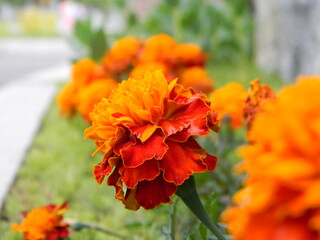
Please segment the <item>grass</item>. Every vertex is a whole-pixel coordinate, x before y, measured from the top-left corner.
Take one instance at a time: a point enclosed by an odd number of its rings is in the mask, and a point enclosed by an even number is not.
[[[71,209],[65,214],[66,218],[75,219],[96,224],[120,234],[130,236],[132,240],[167,239],[163,230],[163,226],[168,226],[170,212],[173,206],[163,205],[151,211],[140,210],[136,212],[126,210],[120,202],[114,199],[114,188],[96,184],[92,172],[93,164],[100,162],[101,155],[91,158],[91,154],[95,149],[92,141],[83,139],[83,131],[87,126],[80,117],[70,120],[59,118],[57,106],[53,104],[43,122],[42,127],[34,141],[22,167],[18,173],[18,177],[7,198],[2,214],[2,220],[0,224],[0,240],[12,240],[21,239],[21,234],[10,232],[10,225],[20,220],[21,212],[50,203],[59,204],[67,200]],[[222,87],[226,82],[237,81],[248,87],[251,80],[258,77],[264,79],[263,83],[269,84],[276,89],[280,88],[282,84],[279,77],[266,74],[249,62],[244,61],[237,65],[209,65],[210,74],[215,78],[215,87]],[[180,201],[178,205],[177,229],[178,239],[192,239],[181,237],[193,231],[196,224],[186,208]],[[116,239],[91,230],[86,230],[72,233],[71,240],[100,239]]]
[[[269,74],[262,70],[249,60],[243,60],[233,64],[219,64],[209,63],[208,69],[210,74],[208,75],[213,76],[215,84],[217,88],[221,87],[227,83],[235,81],[241,83],[246,88],[248,88],[251,81],[257,78],[259,78],[262,80],[261,83],[270,85],[273,89],[278,90],[283,86],[281,79],[277,74]]]
[[[6,200],[5,206],[2,215],[10,220],[0,222],[0,240],[7,240],[20,239],[19,234],[9,233],[10,225],[20,219],[21,211],[27,211],[37,207],[52,203],[58,204],[68,200],[71,209],[66,213],[66,218],[75,219],[93,223],[124,235],[130,235],[134,239],[162,239],[160,227],[167,224],[167,216],[170,209],[164,206],[157,207],[156,212],[141,210],[136,212],[125,210],[122,204],[114,199],[114,191],[112,187],[96,184],[92,174],[92,165],[98,162],[100,157],[92,159],[91,154],[95,148],[90,140],[83,140],[83,130],[86,126],[79,117],[71,121],[64,119],[59,119],[57,106],[53,105],[49,111],[43,122],[43,127],[35,139],[26,159],[18,174],[18,177]],[[72,239],[106,239],[105,235],[90,230],[72,234]],[[116,239],[111,237],[109,239]]]

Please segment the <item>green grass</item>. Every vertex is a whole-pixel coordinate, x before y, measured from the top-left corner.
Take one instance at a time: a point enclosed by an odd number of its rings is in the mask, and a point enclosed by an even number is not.
[[[50,203],[59,204],[67,200],[71,208],[64,217],[92,223],[124,235],[131,236],[132,240],[167,239],[162,229],[169,224],[169,214],[173,205],[163,205],[151,211],[141,210],[134,212],[125,209],[121,202],[114,199],[114,189],[104,184],[99,185],[95,182],[92,172],[92,166],[100,161],[101,155],[91,158],[91,154],[96,148],[91,140],[83,140],[83,131],[87,126],[80,117],[70,120],[59,117],[57,106],[53,104],[43,122],[42,127],[34,141],[22,167],[18,173],[18,177],[7,198],[2,214],[4,220],[0,222],[0,240],[10,240],[21,239],[21,234],[10,232],[10,225],[20,220],[21,212]],[[265,73],[249,62],[244,61],[237,65],[209,65],[210,75],[214,76],[216,88],[232,81],[237,81],[248,87],[250,81],[256,78],[263,78],[263,83],[271,85],[277,91],[282,85],[279,77]],[[177,226],[177,239],[186,239],[181,236],[194,231],[203,231],[203,226],[197,227],[196,222],[184,205],[181,200],[178,205]],[[104,239],[116,239],[91,230],[86,230],[79,232],[72,232],[71,240]],[[212,188],[203,199],[210,198],[205,204],[211,203],[211,216],[216,215],[216,206],[212,205]],[[209,175],[202,174],[198,177],[199,184],[200,188],[210,183]]]
[[[209,63],[208,67],[209,75],[214,78],[215,86],[217,88],[221,87],[227,83],[232,82],[238,82],[242,84],[246,88],[248,88],[251,81],[259,77],[262,81],[260,83],[269,85],[275,90],[279,90],[283,85],[280,77],[276,74],[269,74],[264,71],[255,65],[255,64],[248,60],[243,60],[235,64],[219,64]]]
[[[122,203],[114,199],[114,189],[104,184],[98,185],[95,181],[92,172],[93,163],[98,163],[101,155],[92,159],[91,154],[95,148],[92,141],[83,139],[83,130],[87,127],[79,117],[71,121],[59,117],[57,106],[53,105],[44,120],[42,128],[35,140],[28,154],[24,164],[19,171],[17,179],[7,198],[2,215],[10,220],[0,222],[0,240],[6,240],[21,239],[20,234],[10,233],[10,225],[20,219],[22,211],[27,211],[33,208],[45,205],[49,203],[59,204],[68,200],[71,209],[66,213],[66,218],[75,219],[93,223],[124,235],[129,235],[134,239],[162,239],[161,226],[166,225],[168,220],[167,216],[170,210],[168,205],[161,206],[153,211],[140,210],[135,212],[124,209]],[[91,230],[87,230],[77,233],[73,233],[71,239],[116,239]]]

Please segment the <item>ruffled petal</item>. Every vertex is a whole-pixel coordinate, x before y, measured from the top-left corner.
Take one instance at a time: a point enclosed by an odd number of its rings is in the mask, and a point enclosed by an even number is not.
[[[136,143],[132,142],[131,142],[122,148],[120,151],[123,161],[123,165],[128,168],[131,168],[136,167],[142,164],[147,160],[154,158],[157,159],[161,159],[167,151],[168,147],[164,142],[164,137],[159,135],[160,134],[154,134],[145,142],[144,143],[139,140],[138,139]]]
[[[135,168],[127,168],[123,166],[119,169],[119,173],[121,174],[122,178],[122,180],[128,188],[132,189],[135,188],[138,183],[139,182],[143,180],[152,180],[156,178],[160,173],[159,165],[157,160],[153,159],[145,161],[142,165],[141,165]]]
[[[170,197],[176,192],[177,188],[173,183],[166,182],[161,175],[155,179],[151,181],[143,181],[138,184],[136,193],[136,197],[135,197],[137,201],[143,208],[148,209],[152,209],[161,204],[162,203],[171,203]]]
[[[164,179],[169,182],[175,183],[176,185],[180,185],[194,173],[199,173],[203,172],[209,168],[203,163],[202,159],[206,156],[204,152],[195,151],[186,147],[185,143],[179,143],[171,141],[166,142],[169,147],[168,151],[160,162],[160,167],[164,172]]]
[[[116,166],[116,167],[112,173],[109,177],[107,181],[107,185],[112,186],[114,186],[115,190],[115,198],[123,202],[124,202],[124,192],[122,186],[123,185],[121,179],[121,175],[119,173],[119,169],[121,166],[120,164]]]
[[[151,124],[146,124],[141,126],[137,126],[129,127],[129,128],[132,133],[143,142],[145,142],[155,131],[159,127]]]

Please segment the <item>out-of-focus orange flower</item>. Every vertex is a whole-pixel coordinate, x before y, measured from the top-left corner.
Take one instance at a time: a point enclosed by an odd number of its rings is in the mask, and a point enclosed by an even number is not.
[[[266,101],[272,99],[274,99],[276,96],[270,86],[266,85],[261,85],[260,83],[260,79],[254,79],[250,84],[250,88],[248,92],[248,95],[245,101],[245,106],[243,112],[247,128],[250,129],[251,126],[254,118],[256,114],[260,111],[260,106]]]
[[[229,116],[231,120],[231,127],[235,129],[241,127],[243,123],[243,111],[245,104],[245,99],[247,95],[242,85],[235,82],[233,82],[228,84],[223,87],[213,91],[210,96],[210,99],[212,103],[212,108],[219,113],[218,114],[220,121],[224,116]]]
[[[108,98],[113,89],[117,87],[118,83],[114,79],[110,78],[107,79],[99,80],[94,82],[81,90],[78,95],[77,100],[77,110],[88,122],[90,121],[89,114],[93,109],[96,104],[100,102],[102,98]]]
[[[57,96],[56,100],[59,107],[62,115],[66,115],[73,116],[77,109],[77,105],[79,101],[79,93],[86,89],[90,85],[96,81],[101,81],[107,77],[102,67],[98,65],[89,59],[82,59],[74,64],[72,70],[72,81],[65,85],[62,89]]]
[[[204,68],[200,67],[190,67],[192,68],[187,68],[180,74],[178,82],[186,88],[192,87],[196,92],[202,92],[207,93],[212,91],[213,89],[213,79],[210,78]]]
[[[69,82],[63,87],[57,96],[56,101],[60,109],[60,111],[61,115],[65,115],[67,114],[71,116],[74,114],[74,107],[76,103],[76,96],[78,91],[76,86],[75,83],[71,82]]]
[[[167,77],[168,72],[169,74],[168,68],[165,64],[158,62],[149,62],[147,63],[143,63],[138,65],[134,67],[130,73],[130,77],[135,78],[144,76],[145,73],[157,70],[161,70]]]
[[[73,64],[72,69],[72,82],[73,82],[78,86],[82,86],[90,84],[93,81],[97,79],[105,78],[106,74],[102,66],[99,65],[90,59],[86,58],[84,58]]]
[[[63,213],[68,209],[67,203],[64,203],[60,205],[52,205],[52,204],[42,207],[34,209],[26,214],[21,224],[13,224],[11,228],[13,232],[14,231],[18,231],[24,234],[24,240],[59,240],[68,238],[69,234],[68,230],[69,226],[66,222],[63,221]]]
[[[85,136],[95,141],[98,148],[96,152],[103,152],[104,154],[102,162],[94,166],[94,174],[98,183],[102,183],[105,177],[108,176],[107,184],[115,187],[115,197],[124,203],[126,208],[136,210],[141,206],[146,209],[152,209],[162,203],[171,202],[170,198],[181,184],[193,174],[215,169],[217,158],[209,155],[199,146],[194,137],[196,135],[203,136],[209,134],[209,129],[218,130],[217,114],[210,108],[210,103],[204,94],[200,93],[194,94],[192,90],[185,89],[174,80],[169,83],[160,70],[151,73],[147,72],[142,78],[124,80],[108,99],[104,99],[98,104],[90,115],[92,122],[92,126],[85,130]]]
[[[233,240],[311,240],[320,239],[320,197],[319,192],[320,184],[320,99],[318,95],[320,88],[320,78],[309,77],[302,77],[298,83],[282,90],[274,101],[269,101],[262,105],[262,110],[256,116],[248,136],[250,144],[242,148],[240,152],[244,160],[239,169],[248,173],[248,177],[244,183],[245,187],[234,196],[235,206],[227,209],[223,216],[223,220],[227,223],[229,232],[234,236]]]
[[[186,43],[188,44],[179,44],[174,48],[172,54],[171,52],[170,57],[175,64],[179,66],[184,66],[188,67],[195,66],[202,66],[203,68],[206,58],[207,58],[205,53],[203,53],[201,48],[196,44]]]
[[[132,37],[125,37],[116,41],[111,48],[107,53],[103,60],[103,63],[108,72],[112,72],[110,73],[116,72],[116,73],[124,71],[130,66],[128,65],[132,65],[139,52],[141,49],[142,44],[139,39]]]
[[[151,37],[147,39],[144,45],[143,49],[139,58],[139,63],[154,62],[159,62],[169,64],[168,60],[170,57],[177,44],[173,38],[166,34],[159,34]]]

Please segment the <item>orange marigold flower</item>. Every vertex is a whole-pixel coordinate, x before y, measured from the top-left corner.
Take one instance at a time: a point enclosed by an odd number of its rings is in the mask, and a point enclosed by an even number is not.
[[[165,64],[158,62],[150,62],[146,63],[143,63],[138,65],[134,67],[130,73],[130,77],[135,78],[143,76],[147,72],[155,71],[156,70],[160,70],[167,76],[168,72],[169,74],[168,68]]]
[[[248,136],[250,144],[242,148],[240,152],[244,160],[239,169],[248,173],[248,177],[244,183],[245,187],[234,196],[235,206],[227,209],[223,216],[223,220],[227,223],[229,232],[234,236],[234,240],[278,240],[282,239],[291,240],[311,240],[320,239],[320,197],[319,192],[320,184],[320,99],[318,95],[320,88],[320,78],[304,77],[297,84],[287,87],[279,93],[277,98],[262,105],[262,110],[257,115]]]
[[[196,44],[187,43],[185,44],[179,44],[174,48],[172,53],[170,55],[173,62],[177,65],[189,67],[192,66],[201,66],[203,67],[207,57],[205,53],[203,53],[201,48]]]
[[[83,116],[85,120],[90,121],[89,114],[93,109],[96,104],[101,101],[102,98],[108,98],[113,89],[117,87],[118,83],[114,79],[108,78],[109,79],[98,80],[89,85],[85,88],[81,89],[78,95],[77,100],[77,111]]]
[[[64,239],[69,237],[69,224],[63,221],[63,213],[68,209],[67,203],[64,203],[60,205],[52,205],[52,204],[42,207],[34,209],[25,215],[23,220],[21,224],[13,224],[11,228],[13,232],[14,231],[18,231],[24,234],[24,240],[57,240]]]
[[[245,106],[243,112],[247,128],[250,129],[251,126],[254,118],[256,114],[260,111],[261,105],[262,104],[267,100],[274,99],[276,96],[270,86],[266,85],[261,85],[260,83],[260,79],[254,79],[250,84],[250,88],[248,92],[248,95],[245,101]]]
[[[125,37],[116,41],[106,55],[103,60],[103,63],[108,72],[114,72],[119,73],[117,72],[125,71],[129,66],[133,64],[133,62],[141,49],[142,44],[139,39],[132,37]]]
[[[192,68],[187,68],[179,75],[179,79],[178,82],[186,88],[192,87],[196,92],[202,92],[207,93],[212,91],[213,89],[213,79],[210,78],[204,68],[200,67],[190,67]]]
[[[102,66],[99,65],[90,59],[84,58],[72,65],[72,82],[73,82],[80,86],[87,85],[91,83],[93,81],[97,79],[105,78],[106,74]]]
[[[148,38],[144,44],[144,46],[140,56],[139,57],[139,61],[140,63],[151,62],[157,62],[168,63],[168,60],[170,57],[177,44],[173,38],[166,34],[158,34]]]
[[[96,152],[103,152],[104,154],[102,162],[94,166],[94,174],[98,183],[102,183],[105,177],[108,176],[107,184],[115,187],[115,197],[124,203],[126,208],[136,210],[141,206],[146,209],[151,209],[162,203],[171,202],[170,198],[181,184],[193,174],[215,169],[217,158],[207,154],[205,149],[200,148],[193,135],[203,136],[209,134],[209,129],[219,130],[215,112],[211,110],[210,103],[204,94],[200,93],[195,94],[192,90],[185,89],[180,85],[176,84],[176,80],[168,82],[160,70],[151,73],[147,72],[143,77],[137,79],[131,78],[121,83],[108,99],[104,99],[96,106],[91,114],[92,126],[84,131],[87,138],[94,140],[98,148]]]
[[[60,109],[61,116],[62,115],[68,114],[72,116],[74,113],[74,107],[76,103],[76,96],[78,91],[75,83],[71,82],[69,82],[63,87],[57,96],[56,101]]]
[[[224,116],[229,116],[231,120],[231,127],[235,129],[241,127],[243,122],[243,111],[245,104],[246,93],[242,85],[238,83],[232,82],[219,89],[215,90],[211,93],[210,97],[212,104],[212,108],[217,111],[220,121]]]
[[[72,81],[65,85],[62,89],[57,96],[56,100],[59,107],[62,115],[66,114],[73,115],[76,109],[76,105],[78,101],[78,97],[79,91],[87,86],[93,82],[97,80],[106,78],[106,73],[104,72],[102,67],[96,64],[90,59],[82,59],[73,65],[72,70]]]

